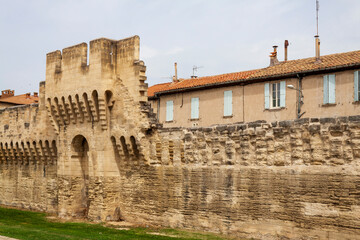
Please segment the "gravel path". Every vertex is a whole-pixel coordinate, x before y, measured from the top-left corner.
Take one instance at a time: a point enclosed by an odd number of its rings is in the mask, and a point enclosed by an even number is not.
[[[0,236],[0,240],[18,240],[16,239],[3,236]]]

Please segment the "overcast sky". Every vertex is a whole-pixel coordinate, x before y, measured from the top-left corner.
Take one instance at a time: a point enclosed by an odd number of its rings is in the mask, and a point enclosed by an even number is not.
[[[178,62],[179,78],[190,78],[193,66],[202,66],[197,73],[198,77],[254,69],[268,66],[270,53],[273,45],[279,45],[279,60],[283,60],[283,47],[285,38],[289,40],[289,60],[314,56],[314,36],[316,32],[316,15],[315,0],[144,0],[50,0],[46,1],[16,0],[0,0],[0,89],[14,89],[16,94],[38,91],[39,82],[45,80],[46,53],[80,43],[102,37],[120,39],[139,34],[141,43],[140,58],[145,61],[149,86],[163,82],[168,82],[174,73],[174,62]],[[360,49],[360,0],[320,0],[319,31],[322,55]]]

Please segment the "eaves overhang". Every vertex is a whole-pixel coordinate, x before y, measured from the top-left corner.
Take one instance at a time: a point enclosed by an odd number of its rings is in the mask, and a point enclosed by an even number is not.
[[[251,78],[251,77],[244,79],[235,80],[224,82],[215,83],[207,84],[185,88],[173,89],[157,92],[152,96],[147,99],[152,100],[158,99],[162,95],[166,95],[176,93],[187,92],[213,88],[229,86],[239,85],[247,85],[261,82],[279,80],[287,78],[296,78],[300,75],[303,77],[313,75],[349,70],[360,68],[360,63],[354,63],[356,64],[343,65],[341,66],[327,67],[319,69],[315,69],[302,71],[293,72],[284,74],[277,74]]]

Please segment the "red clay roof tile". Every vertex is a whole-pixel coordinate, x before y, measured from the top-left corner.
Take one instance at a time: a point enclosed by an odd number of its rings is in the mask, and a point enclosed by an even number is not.
[[[315,57],[295,60],[291,60],[286,62],[281,62],[277,65],[261,69],[254,74],[251,78],[253,79],[266,77],[277,76],[285,75],[293,73],[299,73],[304,72],[325,70],[328,69],[356,65],[360,65],[360,51],[353,51],[351,52],[341,53],[322,56],[321,58],[321,62],[316,62]]]
[[[281,62],[277,65],[255,70],[217,75],[183,80],[179,82],[173,82],[154,85],[148,88],[148,97],[152,97],[155,93],[159,93],[169,91],[174,91],[184,89],[190,89],[199,86],[210,86],[214,84],[238,81],[249,81],[263,78],[267,78],[307,72],[314,71],[318,71],[358,65],[360,66],[360,50],[356,51],[321,56],[321,62],[316,62],[315,57]]]
[[[249,71],[239,72],[210,76],[181,80],[178,82],[173,82],[155,85],[148,88],[148,97],[152,97],[155,93],[160,92],[171,90],[180,89],[185,89],[194,87],[199,86],[203,86],[210,85],[218,83],[236,81],[236,80],[245,79],[252,75],[252,74],[256,71],[253,70]]]
[[[148,97],[150,97],[154,96],[155,92],[160,92],[166,90],[167,88],[171,83],[164,83],[160,84],[154,85],[148,88]]]
[[[39,101],[39,97],[34,96],[26,97],[26,94],[21,94],[23,95],[20,95],[8,97],[4,99],[0,99],[0,102],[9,103],[11,103],[17,105],[24,105],[28,104],[37,103]]]

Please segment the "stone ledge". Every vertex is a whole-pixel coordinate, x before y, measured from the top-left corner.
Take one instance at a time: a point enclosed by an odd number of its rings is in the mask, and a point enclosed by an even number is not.
[[[307,126],[316,123],[324,126],[336,124],[342,124],[350,122],[356,122],[354,123],[360,122],[360,115],[356,115],[352,116],[327,117],[319,118],[309,118],[290,120],[278,121],[272,122],[268,122],[264,120],[258,120],[253,122],[243,123],[223,124],[215,125],[208,127],[174,127],[168,128],[164,127],[159,129],[162,133],[164,131],[166,132],[171,131],[188,130],[193,132],[198,131],[202,131],[206,132],[217,131],[222,132],[226,131],[230,132],[239,131],[243,131],[249,128],[255,129],[260,127],[265,128],[278,128],[276,127],[285,128],[289,128],[303,126],[301,125]],[[312,131],[319,127],[311,127]]]

